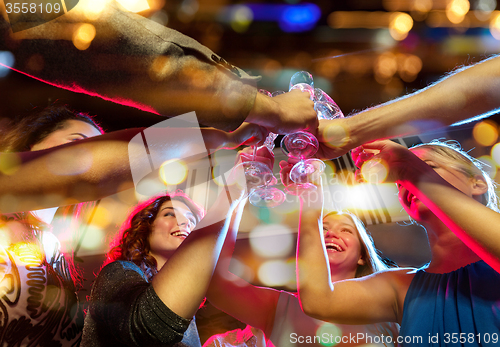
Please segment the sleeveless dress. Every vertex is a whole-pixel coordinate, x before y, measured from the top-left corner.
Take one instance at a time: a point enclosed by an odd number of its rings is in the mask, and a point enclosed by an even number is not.
[[[411,283],[405,298],[403,316],[400,334],[400,346],[496,346],[500,344],[500,274],[482,260],[451,272],[442,274],[428,273],[422,269],[418,270]]]

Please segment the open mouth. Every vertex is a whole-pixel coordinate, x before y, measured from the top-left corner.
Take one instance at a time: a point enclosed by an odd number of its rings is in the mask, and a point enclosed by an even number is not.
[[[337,243],[329,242],[325,243],[325,244],[327,251],[338,252],[343,252],[344,250],[344,248],[338,244]]]

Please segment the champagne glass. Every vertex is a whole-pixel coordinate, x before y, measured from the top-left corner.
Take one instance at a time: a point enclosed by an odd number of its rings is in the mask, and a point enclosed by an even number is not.
[[[300,160],[292,168],[289,174],[290,178],[299,188],[306,189],[315,189],[316,187],[312,182],[317,180],[325,168],[325,164],[320,159],[310,159],[316,153],[320,145],[314,135],[304,131],[297,132],[284,136],[281,143],[281,149],[288,157]],[[305,71],[301,71],[294,74],[290,81],[290,90],[297,89],[309,92],[311,100],[316,100],[316,92],[314,85],[313,78],[311,74]],[[321,93],[319,88],[318,94],[323,97]]]
[[[284,192],[277,188],[273,186],[277,183],[277,179],[273,175],[270,181],[259,187],[253,189],[249,196],[249,200],[252,205],[259,207],[266,207],[271,208],[280,205],[284,202],[286,197]],[[265,141],[264,146],[266,146],[271,153],[273,153],[274,145],[274,141],[278,135],[273,133],[269,133]]]

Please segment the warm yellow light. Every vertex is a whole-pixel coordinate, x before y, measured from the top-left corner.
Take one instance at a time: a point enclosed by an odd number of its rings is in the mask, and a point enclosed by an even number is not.
[[[494,13],[496,14],[492,15],[489,26],[490,32],[495,39],[500,40],[500,13]]]
[[[491,178],[495,178],[495,177],[497,173],[497,168],[495,160],[490,156],[488,155],[484,155],[479,157],[476,159],[485,164],[483,167],[484,171],[486,171]]]
[[[452,23],[457,24],[463,21],[465,16],[468,12],[470,8],[470,4],[468,0],[452,0],[452,1],[448,3],[446,10],[446,15],[447,17]]]
[[[174,185],[182,183],[186,179],[188,171],[187,165],[180,159],[172,159],[168,160],[161,165],[159,174],[161,179],[165,185]]]
[[[392,37],[396,40],[402,40],[407,37],[408,33],[413,27],[413,19],[409,14],[405,13],[396,13],[391,16],[391,21],[389,25],[389,30]]]
[[[372,159],[367,161],[362,165],[361,170],[361,174],[364,180],[369,183],[381,183],[385,181],[387,177],[389,172],[387,163],[381,159]]]
[[[495,122],[491,121],[481,121],[474,126],[473,131],[473,137],[475,141],[479,144],[483,146],[490,146],[496,143],[499,135],[498,132],[498,127]]]
[[[20,159],[16,153],[0,153],[0,173],[7,175],[11,175],[15,173],[18,169],[21,162]]]
[[[500,167],[500,143],[498,143],[494,145],[491,150],[491,156],[496,165],[496,166]]]
[[[233,13],[231,20],[231,27],[237,32],[241,33],[246,31],[253,20],[253,13],[251,9],[246,6],[241,6],[236,7],[237,8]]]
[[[96,28],[91,24],[85,23],[80,25],[79,25],[73,33],[72,41],[76,48],[80,50],[86,50],[90,45],[96,34]]]
[[[273,260],[264,262],[259,268],[258,273],[258,277],[261,282],[266,286],[272,287],[277,286],[281,286],[285,285],[291,281],[295,281],[295,266],[291,265],[283,260]]]
[[[117,0],[117,2],[121,5],[127,10],[135,13],[143,11],[148,10],[150,7],[147,0]]]
[[[92,225],[102,228],[104,228],[109,225],[111,221],[111,217],[110,213],[106,208],[102,206],[98,206],[94,211],[94,214],[92,219],[91,222]]]

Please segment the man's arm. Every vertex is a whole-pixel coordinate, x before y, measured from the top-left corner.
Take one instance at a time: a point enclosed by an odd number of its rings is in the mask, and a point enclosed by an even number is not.
[[[14,54],[16,59],[16,70],[53,85],[74,91],[96,96],[119,103],[170,117],[192,111],[196,112],[199,123],[227,131],[236,129],[246,118],[250,122],[265,126],[276,133],[290,132],[308,127],[316,131],[317,121],[312,102],[307,97],[285,96],[276,99],[257,94],[256,83],[260,78],[250,76],[193,39],[141,16],[121,10],[115,2],[110,2],[97,19],[91,20],[83,15],[83,0],[75,8],[59,18],[42,25],[12,34],[8,22],[0,22],[0,34],[8,34],[6,45]],[[92,24],[97,34],[86,50],[78,50],[71,41],[71,33],[83,23]],[[36,71],[30,68],[30,58],[34,53],[43,58],[44,65],[42,70]],[[289,107],[290,100],[300,107]]]
[[[476,117],[485,117],[500,108],[500,56],[494,56],[479,63],[459,69],[429,87],[387,103],[367,109],[344,119],[320,122],[319,132],[322,145],[318,156],[332,158],[337,157],[362,144],[377,139],[383,139],[420,134],[432,130]]]

